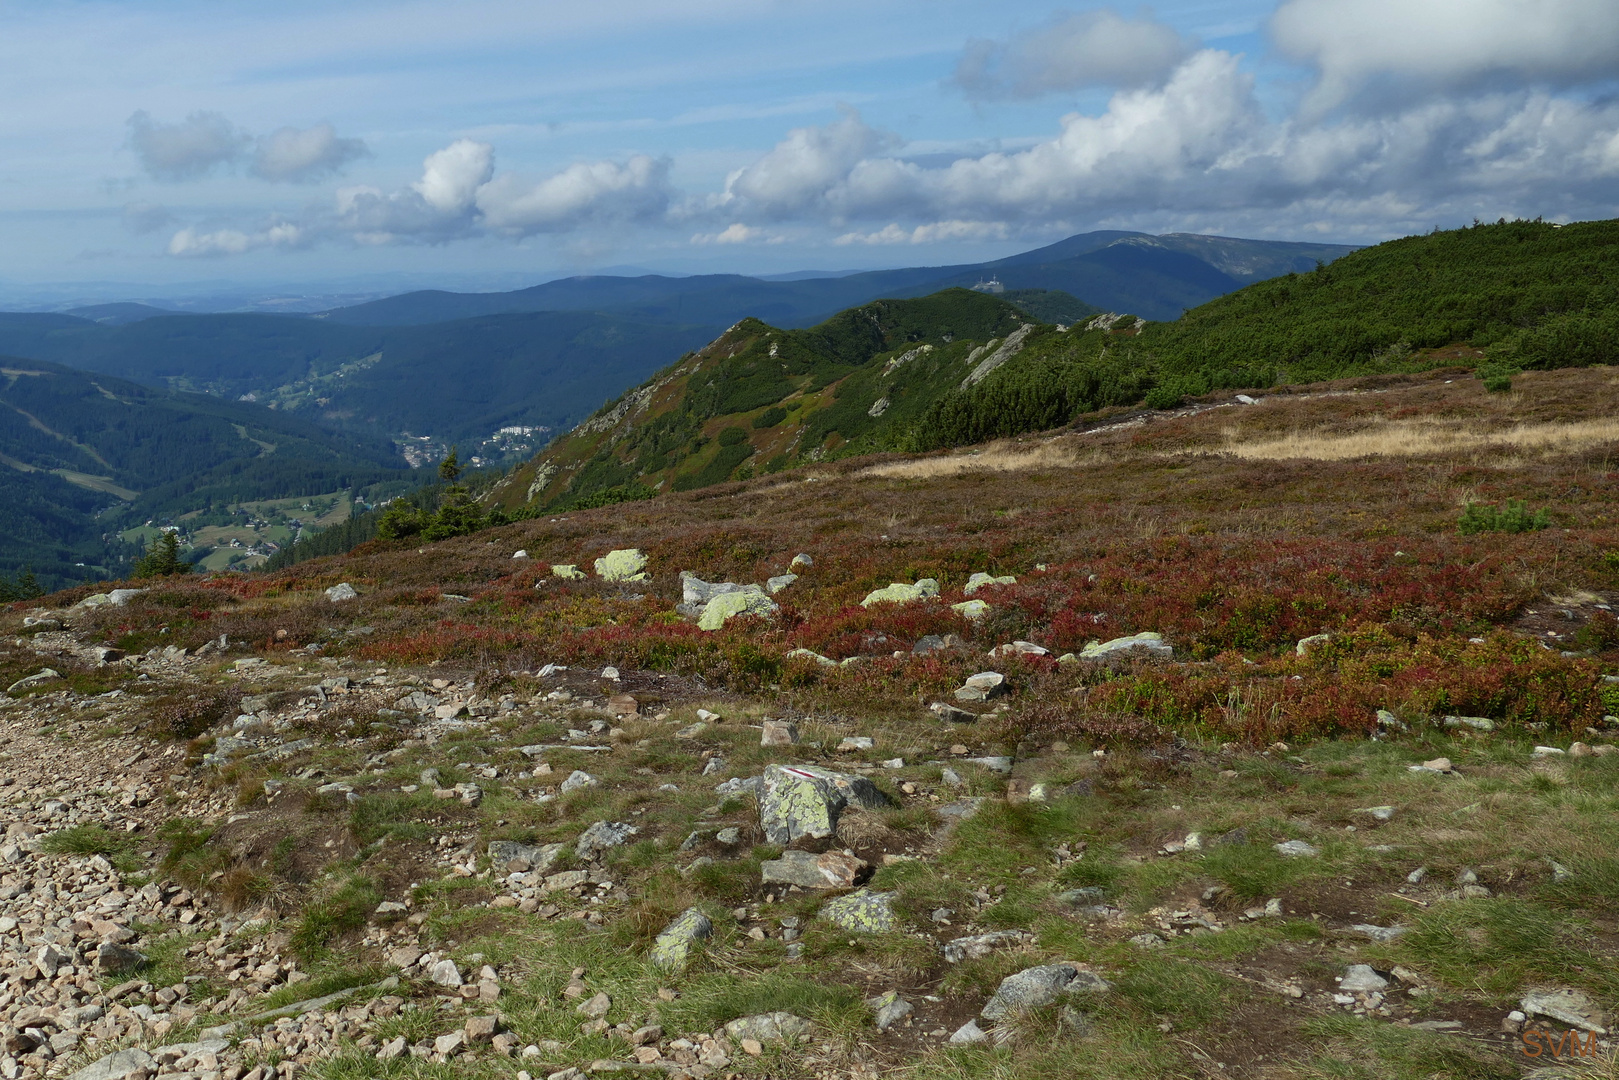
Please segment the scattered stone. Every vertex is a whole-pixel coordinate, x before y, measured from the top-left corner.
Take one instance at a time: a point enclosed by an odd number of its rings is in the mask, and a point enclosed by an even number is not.
[[[1488,732],[1495,730],[1495,722],[1487,718],[1470,716],[1445,716],[1441,719],[1445,727],[1456,728],[1465,726],[1479,731]]]
[[[623,823],[611,823],[603,821],[594,823],[580,836],[575,846],[575,852],[578,858],[587,861],[594,861],[606,850],[621,845],[630,837],[639,832],[639,828]]]
[[[657,936],[649,956],[649,961],[663,970],[672,972],[682,969],[689,961],[692,949],[697,942],[711,937],[713,928],[711,920],[697,908],[689,908],[674,920]]]
[[[461,972],[453,960],[447,958],[438,961],[432,965],[428,972],[429,980],[438,985],[453,988],[457,988],[463,985],[463,978]]]
[[[727,592],[714,597],[705,604],[697,623],[698,628],[707,631],[719,630],[728,619],[743,615],[774,617],[780,613],[780,607],[756,586],[748,586],[746,591]]]
[[[1140,650],[1148,655],[1170,659],[1173,655],[1173,648],[1164,641],[1161,634],[1154,632],[1143,632],[1134,635],[1112,639],[1105,642],[1088,644],[1081,651],[1079,655],[1082,660],[1096,660],[1129,653],[1135,650]]]
[[[96,960],[98,969],[105,974],[119,974],[131,971],[147,963],[148,957],[138,950],[109,941],[100,944],[97,949]]]
[[[1015,576],[1009,575],[998,577],[982,572],[976,572],[970,576],[963,589],[964,594],[971,596],[981,588],[993,585],[1010,585],[1015,584],[1017,580]]]
[[[638,549],[615,549],[593,562],[596,574],[606,582],[636,582],[648,580],[649,575],[644,572],[648,562],[647,556]]]
[[[949,1037],[948,1042],[952,1044],[969,1044],[980,1043],[988,1040],[989,1036],[978,1024],[975,1020],[969,1020],[959,1028]]]
[[[1408,771],[1433,773],[1440,774],[1457,775],[1454,766],[1448,757],[1439,757],[1422,763],[1418,765],[1408,765]]]
[[[1314,857],[1319,855],[1319,849],[1303,840],[1290,840],[1273,845],[1274,850],[1285,857]]]
[[[565,580],[582,580],[587,577],[586,573],[579,569],[576,564],[553,564],[550,571],[554,577]]]
[[[798,850],[786,850],[778,860],[765,861],[761,865],[762,884],[796,885],[806,889],[851,888],[868,865],[859,858],[835,851],[819,854]]]
[[[752,1040],[761,1044],[766,1042],[792,1040],[810,1031],[812,1026],[810,1021],[786,1011],[769,1012],[732,1020],[724,1025],[725,1034],[734,1042],[739,1043],[744,1040]]]
[[[972,599],[967,601],[952,604],[950,608],[967,620],[975,622],[985,617],[991,609],[991,605],[980,599]]]
[[[1354,810],[1354,812],[1367,814],[1380,822],[1386,822],[1392,819],[1396,812],[1396,808],[1390,804]]]
[[[1604,1010],[1582,991],[1564,988],[1560,989],[1534,989],[1521,998],[1520,1007],[1525,1014],[1542,1016],[1601,1035],[1608,1035],[1608,1018]]]
[[[1386,943],[1395,940],[1409,932],[1409,927],[1384,927],[1373,924],[1354,924],[1349,927],[1349,931],[1361,934],[1373,940]]]
[[[598,992],[576,1007],[576,1012],[588,1020],[597,1020],[605,1018],[611,1009],[612,1000],[606,992]]]
[[[1021,930],[1001,930],[958,938],[944,944],[942,948],[943,957],[949,964],[982,958],[999,949],[1015,947],[1033,941],[1033,935]]]
[[[354,599],[359,595],[352,585],[345,582],[326,589],[324,594],[327,600],[334,603]]]
[[[851,752],[863,750],[871,750],[874,746],[874,741],[871,737],[857,736],[848,736],[843,738],[835,749],[839,752]]]
[[[559,791],[564,794],[583,788],[598,786],[599,782],[595,777],[581,770],[574,770],[559,786]]]
[[[515,860],[526,864],[525,871],[534,871],[542,874],[547,871],[566,848],[565,844],[559,843],[532,845],[511,841],[493,841],[488,844],[487,851],[492,863],[498,867],[506,867]]]
[[[1029,968],[1003,979],[996,993],[982,1009],[980,1015],[985,1019],[995,1021],[1057,1001],[1061,995],[1083,991],[1104,993],[1111,989],[1110,985],[1098,975],[1069,961]]]
[[[928,707],[935,714],[943,721],[954,723],[974,723],[978,721],[979,715],[944,702],[935,702]]]
[[[801,568],[808,568],[813,566],[814,562],[813,557],[806,553],[799,553],[793,557],[790,563],[789,569],[795,571]]]
[[[938,597],[939,585],[935,579],[924,578],[918,580],[915,584],[893,583],[886,587],[872,591],[860,602],[864,608],[877,603],[908,603]]]
[[[782,575],[772,576],[766,580],[766,590],[773,595],[792,585],[798,578],[798,574],[788,573]]]
[[[785,846],[802,837],[821,838],[832,835],[843,810],[851,804],[867,810],[887,809],[893,802],[869,780],[812,766],[788,766],[770,765],[764,773],[760,798],[760,818],[767,842]]]
[[[892,909],[892,903],[897,894],[893,892],[874,892],[864,888],[829,901],[821,908],[820,916],[841,929],[859,933],[886,933],[896,928],[898,920]]]
[[[1296,644],[1296,655],[1301,657],[1305,656],[1314,648],[1330,640],[1331,634],[1322,633],[1301,638]]]
[[[835,667],[839,666],[837,661],[806,648],[795,648],[785,654],[785,659],[800,659],[807,660],[822,666]]]
[[[762,724],[760,746],[786,746],[795,745],[801,740],[796,724],[786,720],[765,719]]]
[[[893,1025],[913,1013],[914,1007],[896,991],[891,990],[866,1000],[866,1004],[874,1012],[874,1024],[878,1031],[885,1031]]]
[[[48,667],[36,673],[16,681],[7,688],[8,693],[18,692],[62,678],[58,672]]]
[[[1363,964],[1356,964],[1349,967],[1346,974],[1339,982],[1339,989],[1347,993],[1366,993],[1379,992],[1389,987],[1389,982],[1370,966]]]
[[[955,696],[958,701],[969,702],[982,702],[992,700],[1010,693],[1010,688],[1006,683],[1004,675],[996,672],[980,672],[967,678],[962,686],[955,691]]]

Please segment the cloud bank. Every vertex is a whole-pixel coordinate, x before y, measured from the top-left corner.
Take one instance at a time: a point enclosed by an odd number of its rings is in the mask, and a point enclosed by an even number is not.
[[[146,110],[139,110],[128,119],[129,144],[145,172],[156,180],[172,183],[201,179],[217,168],[249,159],[248,174],[272,182],[312,182],[327,178],[355,160],[369,155],[363,139],[339,137],[331,123],[322,123],[305,130],[285,126],[257,140],[217,112],[198,111],[177,123],[156,122]]]
[[[442,243],[477,236],[518,239],[595,230],[615,235],[633,227],[700,245],[800,242],[866,246],[987,242],[1111,225],[1375,238],[1474,216],[1611,216],[1619,206],[1619,4],[1604,0],[1282,0],[1269,23],[1276,48],[1310,74],[1289,100],[1262,91],[1243,55],[1197,44],[1149,15],[1125,17],[1110,9],[1064,14],[1004,40],[967,42],[950,81],[983,108],[1097,87],[1112,89],[1104,108],[1063,114],[1046,134],[1014,151],[910,154],[903,138],[846,107],[826,124],[797,127],[709,190],[677,191],[669,157],[641,153],[574,163],[540,176],[498,169],[493,144],[461,138],[426,156],[418,180],[392,190],[368,185],[345,186],[301,215],[268,219],[254,227],[187,227],[173,233],[168,250],[175,255],[223,255],[340,241],[363,245]],[[170,182],[193,178],[252,153],[251,172],[267,180],[298,181],[328,176],[366,152],[359,140],[340,139],[329,123],[252,140],[216,113],[198,113],[169,126],[140,113],[130,119],[132,145],[150,175]]]

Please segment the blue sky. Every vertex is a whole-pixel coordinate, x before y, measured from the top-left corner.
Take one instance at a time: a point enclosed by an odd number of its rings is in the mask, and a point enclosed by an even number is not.
[[[615,266],[755,272],[947,263],[992,257],[1098,227],[1360,242],[1505,214],[1571,219],[1619,215],[1619,7],[1610,0],[1308,0],[1160,3],[1150,8],[945,0],[790,3],[760,0],[400,3],[0,2],[0,283],[80,282],[86,292],[197,282],[508,284]]]

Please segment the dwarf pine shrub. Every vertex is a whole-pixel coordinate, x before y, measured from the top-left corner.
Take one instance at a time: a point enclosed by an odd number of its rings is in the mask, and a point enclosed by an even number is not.
[[[1458,522],[1458,532],[1467,535],[1490,532],[1523,533],[1547,528],[1551,522],[1545,509],[1529,512],[1522,500],[1509,500],[1502,506],[1478,503],[1467,503]]]

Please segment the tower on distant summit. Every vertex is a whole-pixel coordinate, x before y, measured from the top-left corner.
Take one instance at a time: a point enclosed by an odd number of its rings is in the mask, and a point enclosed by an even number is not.
[[[993,277],[986,281],[981,281],[972,287],[973,290],[993,294],[1005,293],[1005,286],[996,278]]]

